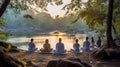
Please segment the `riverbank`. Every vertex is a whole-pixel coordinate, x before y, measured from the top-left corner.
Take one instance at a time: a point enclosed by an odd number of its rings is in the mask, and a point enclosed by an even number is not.
[[[62,59],[64,60],[70,58],[77,58],[81,60],[81,62],[86,63],[92,66],[93,67],[119,67],[120,65],[120,60],[119,60],[120,58],[119,58],[120,54],[120,50],[119,48],[117,49],[94,49],[93,51],[89,52],[83,52],[79,54],[74,54],[73,52],[69,51],[68,54],[64,55],[47,54],[41,54],[38,52],[33,52],[31,53],[27,52],[24,50],[19,49],[11,44],[10,43],[0,42],[0,67],[5,67],[9,66],[14,67],[24,67],[22,66],[29,67],[46,67],[49,62],[50,61],[54,59]],[[101,60],[103,59],[108,59],[106,60]],[[71,61],[74,62],[76,61]],[[119,59],[117,59],[118,57]],[[73,65],[72,67],[74,67]]]
[[[94,59],[91,55],[92,52],[86,52],[78,54],[75,54],[71,52],[67,52],[69,53],[66,55],[62,55],[48,54],[41,54],[38,52],[29,53],[25,51],[22,51],[22,50],[18,53],[9,53],[10,56],[20,59],[30,64],[26,67],[33,67],[30,65],[33,65],[39,67],[46,67],[48,62],[51,60],[56,59],[61,59],[74,58],[72,57],[77,58],[79,58],[81,61],[89,64],[93,67],[119,67],[120,66],[120,62],[115,60],[103,61],[98,60]]]

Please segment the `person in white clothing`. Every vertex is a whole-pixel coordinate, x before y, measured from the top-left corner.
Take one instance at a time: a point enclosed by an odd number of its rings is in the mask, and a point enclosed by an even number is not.
[[[33,52],[37,51],[38,48],[36,48],[34,42],[33,43],[34,39],[31,39],[31,41],[28,45],[29,47],[28,48],[28,52]]]
[[[83,52],[87,52],[90,51],[90,42],[87,40],[90,38],[86,37],[86,41],[84,41],[83,46]]]
[[[56,45],[56,50],[54,50],[54,53],[57,54],[65,54],[66,52],[65,48],[64,47],[64,43],[63,45],[62,40],[63,39],[59,38],[59,41]]]
[[[80,48],[79,50],[80,44],[78,43],[78,39],[76,39],[76,43],[73,45],[73,49],[72,49],[74,53],[80,53]]]

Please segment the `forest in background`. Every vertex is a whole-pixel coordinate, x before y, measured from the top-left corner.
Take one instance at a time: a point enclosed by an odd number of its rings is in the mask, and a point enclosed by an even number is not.
[[[4,15],[2,16],[6,19],[6,23],[5,30],[12,31],[12,32],[17,34],[18,33],[33,33],[48,32],[56,30],[63,31],[84,31],[88,30],[88,28],[85,22],[85,21],[78,19],[80,20],[76,22],[78,23],[71,23],[78,17],[71,15],[63,17],[57,17],[55,18],[51,17],[51,15],[47,13],[43,12],[40,12],[37,14],[34,13],[34,10],[30,9],[32,10],[22,11],[19,13],[15,13],[12,9],[8,9]]]

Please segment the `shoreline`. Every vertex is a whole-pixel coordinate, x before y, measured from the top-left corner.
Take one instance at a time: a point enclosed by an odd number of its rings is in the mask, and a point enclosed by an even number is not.
[[[120,65],[120,62],[118,61],[113,60],[109,61],[110,60],[106,61],[98,60],[95,59],[91,56],[92,52],[86,52],[78,54],[75,54],[71,52],[68,52],[68,54],[64,55],[48,54],[41,54],[38,52],[34,52],[30,53],[23,50],[22,50],[18,53],[9,53],[9,55],[18,59],[20,59],[26,62],[30,62],[35,65],[39,67],[46,67],[47,65],[50,60],[59,59],[61,59],[65,60],[63,59],[74,58],[79,58],[81,61],[91,65],[93,67],[118,67],[116,66]],[[32,66],[28,66],[26,67],[30,67]]]
[[[9,53],[9,55],[11,55],[13,57],[21,59],[26,62],[30,61],[36,65],[41,67],[44,66],[46,67],[47,63],[51,60],[56,59],[65,59],[74,57],[75,59],[75,57],[80,58],[81,61],[85,62],[90,63],[90,61],[89,59],[91,59],[91,58],[87,56],[90,56],[90,53],[85,53],[75,54],[71,52],[68,52],[68,54],[64,55],[50,54],[42,54],[38,52],[34,52],[30,53],[23,50],[18,53]],[[85,59],[84,57],[88,57]],[[89,58],[88,60],[87,58]],[[85,56],[82,56],[83,55]]]

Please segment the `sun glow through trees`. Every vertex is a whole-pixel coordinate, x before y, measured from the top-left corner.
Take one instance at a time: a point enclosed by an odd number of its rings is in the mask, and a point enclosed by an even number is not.
[[[63,17],[64,17],[65,13],[66,15],[67,10],[62,10],[62,9],[65,5],[70,3],[72,1],[70,0],[63,0],[63,4],[58,6],[59,5],[56,5],[53,1],[53,4],[49,3],[46,9],[47,9],[47,11],[43,11],[39,8],[34,5],[35,6],[31,5],[30,6],[33,10],[34,15],[35,15],[39,12],[45,12],[50,14],[51,16],[51,17],[55,18],[56,16]],[[89,0],[82,0],[83,2],[87,2]]]

